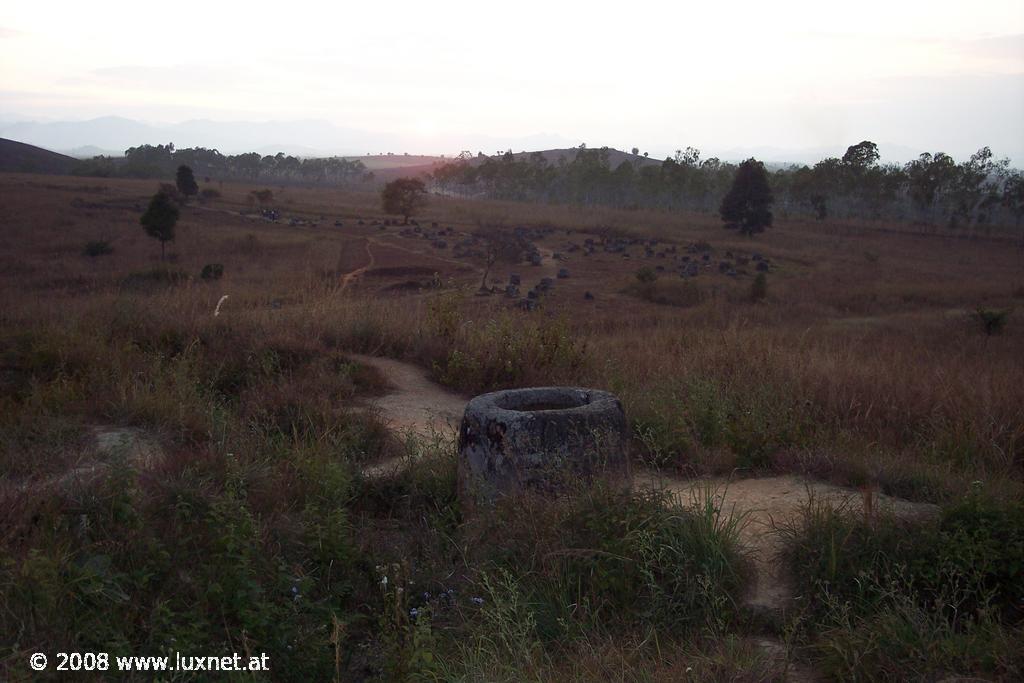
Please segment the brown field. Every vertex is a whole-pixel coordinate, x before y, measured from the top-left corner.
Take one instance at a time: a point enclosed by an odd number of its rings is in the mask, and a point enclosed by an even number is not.
[[[570,383],[610,389],[620,395],[634,431],[636,459],[677,476],[797,474],[922,502],[949,504],[978,489],[1003,502],[1024,496],[1024,250],[1019,239],[924,232],[911,225],[778,219],[775,227],[752,240],[724,231],[715,216],[433,198],[417,221],[425,232],[451,228],[441,249],[381,213],[377,194],[272,186],[279,221],[264,220],[247,197],[257,186],[223,183],[219,199],[183,206],[166,265],[138,222],[156,182],[0,174],[0,432],[0,546],[11,560],[0,580],[8,600],[29,584],[45,593],[74,561],[67,521],[43,530],[37,520],[89,514],[113,520],[121,500],[105,479],[92,494],[88,480],[51,497],[68,472],[92,462],[88,436],[98,429],[143,429],[167,457],[136,484],[144,494],[143,515],[159,539],[183,538],[184,522],[162,517],[163,509],[206,509],[201,500],[244,500],[246,513],[211,507],[220,529],[249,529],[303,582],[321,565],[292,559],[288,536],[321,499],[320,482],[359,477],[331,469],[341,447],[357,464],[390,456],[401,448],[365,406],[388,383],[346,354],[390,355],[425,367],[436,381],[466,395],[499,387]],[[646,667],[655,680],[679,680],[680,667],[694,665],[708,677],[729,678],[730,662],[749,672],[763,665],[743,639],[649,660],[635,632],[633,644],[609,655],[601,635],[571,666],[538,664],[535,676],[594,681],[631,667]],[[401,506],[424,505],[436,514],[433,488],[413,488],[387,503],[387,491],[353,485],[348,524],[360,530],[351,556],[406,562],[402,533],[441,523]],[[63,598],[44,606],[14,601],[0,625],[28,634],[0,654],[14,663],[40,638],[71,646],[98,624],[57,625]],[[541,266],[498,261],[488,271],[492,294],[478,293],[486,263],[482,255],[456,255],[457,241],[509,232],[519,226],[542,232],[533,242],[545,256]],[[337,618],[319,614],[288,632],[292,643],[311,637],[332,653],[348,648]],[[512,272],[522,275],[522,295],[544,277],[556,278],[534,312],[520,311],[502,291]],[[261,633],[243,614],[209,628],[229,640]],[[217,611],[188,578],[150,590],[156,602],[177,591]],[[1002,333],[986,335],[977,317],[978,309],[1011,311]],[[622,253],[573,251],[588,239],[636,241]],[[751,301],[757,253],[770,262],[765,299]],[[116,618],[149,633],[157,614],[126,607]],[[214,553],[219,541],[188,537],[173,552]],[[352,594],[376,595],[372,561],[363,568]],[[676,272],[684,255],[698,260],[700,275],[683,280]],[[82,251],[91,240],[109,240],[113,253],[89,258]],[[110,537],[93,550],[120,558],[124,539]],[[224,264],[223,279],[203,281],[199,272],[208,263]],[[637,282],[638,269],[664,267],[649,287]],[[39,564],[40,548],[57,548],[52,570]],[[712,250],[708,265],[686,248],[704,243]],[[528,520],[514,517],[507,533],[528,535]],[[346,653],[347,671],[376,666]],[[347,622],[355,641],[370,627],[356,619]],[[959,670],[1017,671],[1007,663]],[[724,259],[740,271],[734,277],[718,271]],[[184,641],[187,628],[165,629]]]
[[[188,277],[175,287],[131,285],[132,275],[160,267],[158,244],[143,234],[136,221],[154,182],[6,175],[2,180],[4,307],[10,330],[65,323],[118,304],[144,309],[162,325],[190,329],[245,322],[266,334],[304,334],[307,341],[351,334],[352,326],[373,326],[374,337],[348,349],[387,353],[446,368],[450,348],[461,348],[476,365],[496,363],[502,331],[486,327],[487,318],[532,329],[556,319],[573,354],[572,362],[540,364],[524,355],[514,373],[489,379],[485,367],[448,383],[467,391],[547,380],[573,381],[615,388],[624,395],[630,415],[673,443],[670,463],[686,471],[728,471],[735,467],[789,471],[803,468],[841,481],[874,479],[900,493],[929,498],[957,491],[964,481],[1018,482],[1024,448],[1024,326],[1013,313],[1004,334],[986,337],[971,314],[978,308],[1015,309],[1024,299],[1024,250],[1014,241],[914,233],[911,226],[781,221],[770,233],[752,241],[724,231],[712,216],[435,199],[418,222],[454,228],[458,236],[522,226],[552,229],[537,244],[545,254],[562,251],[566,260],[542,265],[496,263],[489,280],[502,288],[511,272],[522,274],[524,290],[564,266],[571,274],[543,296],[540,311],[522,315],[503,295],[474,296],[485,264],[479,257],[455,258],[451,236],[445,250],[370,223],[383,219],[374,194],[274,187],[282,218],[276,223],[249,214],[248,186],[224,184],[222,199],[183,209],[176,240],[169,245],[170,268]],[[760,448],[754,463],[685,440],[685,394],[701,382],[711,399],[738,409],[779,411],[802,436]],[[643,266],[667,268],[656,285],[670,299],[683,282],[672,270],[688,244],[705,241],[712,247],[711,267],[690,281],[679,306],[652,303],[637,296],[633,274]],[[728,251],[747,256],[756,251],[772,262],[766,301],[749,302],[754,270],[732,279],[715,268]],[[678,253],[647,258],[641,245],[621,254],[568,252],[568,244],[608,235],[657,238],[656,252],[675,244]],[[439,301],[451,309],[455,346],[431,331]],[[94,259],[81,255],[85,242],[109,238],[115,252]],[[207,284],[196,277],[205,263],[223,263],[225,278]],[[210,319],[220,296],[229,295],[222,321]],[[426,290],[435,274],[444,283],[441,290]],[[364,271],[347,289],[345,274]],[[750,426],[765,439],[772,428]]]

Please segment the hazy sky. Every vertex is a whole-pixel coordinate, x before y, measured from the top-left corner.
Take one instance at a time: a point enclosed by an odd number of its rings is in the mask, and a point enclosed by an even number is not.
[[[864,0],[840,3],[817,0],[777,0],[773,2],[515,2],[322,2],[110,1],[38,2],[11,0],[0,5],[0,119],[83,119],[113,114],[162,123],[198,118],[225,120],[321,119],[349,127],[414,137],[415,151],[458,151],[464,137],[514,138],[545,132],[593,145],[638,146],[657,155],[690,143],[710,151],[760,146],[795,148],[846,145],[865,138],[920,149],[945,150],[960,158],[987,143],[998,154],[1024,161],[1024,0]]]

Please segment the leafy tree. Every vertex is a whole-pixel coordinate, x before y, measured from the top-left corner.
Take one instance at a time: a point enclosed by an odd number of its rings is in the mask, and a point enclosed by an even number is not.
[[[1000,204],[1003,181],[1009,174],[1009,159],[995,160],[990,148],[986,146],[977,151],[969,160],[956,166],[957,173],[950,192],[953,202],[953,209],[950,221],[955,225],[962,221],[972,225],[987,222],[991,210]]]
[[[1013,216],[1015,220],[1015,226],[1019,228],[1022,217],[1024,217],[1024,173],[1017,171],[1013,171],[1007,178],[1003,188],[1002,199],[1002,204]]]
[[[163,192],[157,192],[151,199],[147,209],[140,218],[140,223],[144,228],[146,234],[160,241],[161,245],[161,261],[165,261],[165,243],[174,239],[175,234],[174,229],[179,216],[179,211],[171,199]]]
[[[957,171],[955,161],[945,153],[939,152],[934,155],[925,152],[916,160],[907,163],[904,168],[909,184],[909,191],[912,202],[920,211],[925,212],[930,220],[934,220],[935,213],[944,199],[949,188],[955,180]]]
[[[737,228],[741,233],[749,236],[763,231],[773,224],[773,215],[770,208],[774,200],[772,191],[769,185],[766,171],[762,163],[752,158],[741,163],[737,170],[731,187],[720,204],[720,214],[727,228]]]
[[[842,158],[842,163],[856,171],[861,172],[876,165],[880,157],[877,146],[875,143],[866,140],[849,147]]]
[[[381,194],[383,209],[386,213],[403,215],[405,225],[413,215],[426,204],[426,187],[421,180],[413,178],[400,178],[386,184]]]
[[[176,186],[179,193],[186,197],[190,197],[195,196],[198,192],[198,186],[194,177],[192,169],[186,165],[180,165],[177,170],[176,175]]]

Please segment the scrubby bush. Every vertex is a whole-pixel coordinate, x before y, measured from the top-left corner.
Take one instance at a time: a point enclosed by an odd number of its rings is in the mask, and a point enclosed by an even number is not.
[[[642,624],[677,634],[694,630],[720,631],[735,617],[737,601],[746,583],[746,564],[739,551],[738,534],[743,521],[720,510],[711,491],[705,491],[691,501],[681,501],[659,492],[628,493],[601,486],[555,500],[529,497],[508,502],[474,520],[470,530],[477,565],[485,569],[479,580],[484,591],[497,576],[505,593],[514,592],[528,609],[536,637],[542,642],[553,642],[591,628],[612,631]]]
[[[444,357],[434,363],[434,374],[441,383],[463,390],[491,390],[515,386],[533,382],[568,382],[576,378],[587,360],[586,346],[576,337],[565,322],[550,319],[538,320],[511,313],[504,313],[478,325],[460,326],[451,346]]]
[[[984,333],[989,336],[999,334],[1004,330],[1011,311],[1003,309],[995,309],[979,308],[974,312],[974,317]]]
[[[812,501],[799,524],[786,530],[788,541],[786,556],[800,593],[806,596],[812,630],[821,634],[809,642],[826,664],[828,675],[839,677],[861,676],[906,680],[946,672],[1020,675],[1023,662],[1013,643],[1022,636],[1024,571],[1024,506],[1018,501],[1004,503],[976,493],[948,507],[935,520],[901,521],[891,516],[867,517]]]
[[[181,271],[162,268],[155,268],[150,270],[131,273],[120,279],[120,286],[129,290],[153,290],[185,282],[189,279],[189,275]]]
[[[269,189],[264,189],[260,190],[255,190],[250,193],[250,196],[256,201],[262,205],[270,202],[273,198],[273,192]]]
[[[753,302],[763,301],[767,296],[767,291],[768,287],[766,274],[762,273],[758,273],[751,285],[750,292],[750,300]]]
[[[677,279],[669,280],[656,278],[646,281],[640,280],[640,272],[637,272],[638,281],[627,288],[626,292],[652,303],[683,308],[695,306],[703,302],[704,296],[699,287],[693,282]]]
[[[104,255],[108,255],[114,252],[109,240],[95,240],[89,242],[85,245],[84,252],[85,255],[93,258]]]
[[[638,282],[642,284],[649,284],[655,282],[658,278],[657,272],[652,268],[648,266],[644,266],[636,271],[635,276]]]
[[[215,280],[220,279],[223,275],[223,264],[217,263],[213,263],[204,265],[201,272],[201,278],[205,280]]]

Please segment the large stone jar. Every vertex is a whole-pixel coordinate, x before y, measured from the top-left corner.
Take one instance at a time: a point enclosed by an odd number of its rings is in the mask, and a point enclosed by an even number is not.
[[[469,504],[494,502],[499,497],[527,491],[555,492],[599,478],[628,479],[628,429],[621,402],[613,394],[599,390],[571,387],[544,387],[499,391],[481,395],[468,402],[460,429],[458,475],[460,497]]]

